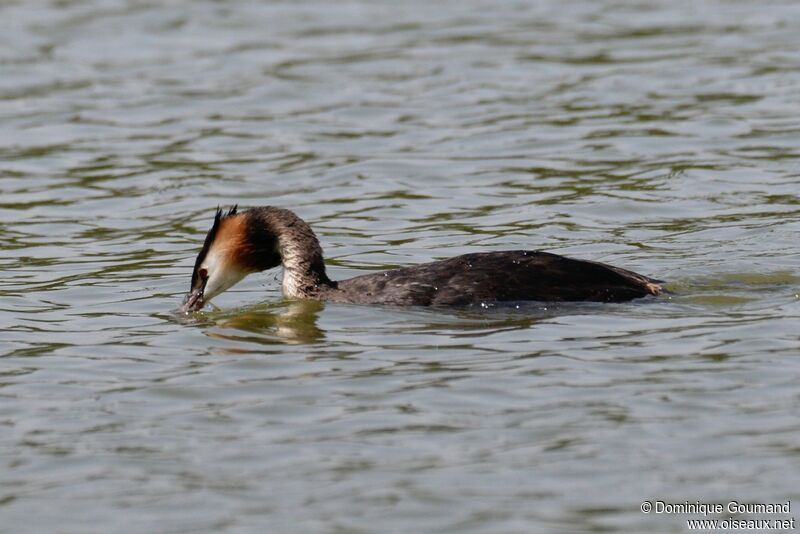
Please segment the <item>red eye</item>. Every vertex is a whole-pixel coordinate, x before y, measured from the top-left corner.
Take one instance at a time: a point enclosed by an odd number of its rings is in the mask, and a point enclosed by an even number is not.
[[[201,279],[205,281],[208,277],[208,272],[207,268],[203,268],[205,267],[199,269],[198,274],[200,278]]]

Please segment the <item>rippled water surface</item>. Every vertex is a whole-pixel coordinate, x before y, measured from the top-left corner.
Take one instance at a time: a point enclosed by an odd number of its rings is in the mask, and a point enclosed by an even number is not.
[[[3,532],[395,532],[686,531],[685,516],[641,513],[642,500],[800,503],[800,327],[800,115],[800,5],[795,2],[733,1],[418,2],[24,1],[0,2],[0,528]],[[317,229],[335,278],[474,251],[529,248],[614,263],[667,281],[672,295],[622,305],[579,304],[482,310],[398,309],[283,301],[276,272],[254,276],[216,300],[220,308],[185,318],[172,313],[189,285],[191,266],[218,204],[291,207]]]

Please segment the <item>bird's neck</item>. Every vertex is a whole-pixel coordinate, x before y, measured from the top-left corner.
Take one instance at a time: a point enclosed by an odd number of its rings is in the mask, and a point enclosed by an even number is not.
[[[336,285],[328,277],[326,273],[322,249],[316,236],[308,224],[293,213],[287,210],[279,210],[273,221],[273,230],[277,238],[278,248],[283,269],[282,287],[285,298],[306,298],[315,296]]]

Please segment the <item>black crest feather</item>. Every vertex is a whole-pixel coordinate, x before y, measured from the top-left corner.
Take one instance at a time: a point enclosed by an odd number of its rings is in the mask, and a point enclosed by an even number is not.
[[[193,271],[190,290],[195,288],[198,277],[198,270],[205,258],[211,245],[214,241],[222,220],[226,218],[237,214],[238,204],[230,208],[226,214],[218,205],[215,215],[214,222],[206,237],[202,248],[196,260]]]

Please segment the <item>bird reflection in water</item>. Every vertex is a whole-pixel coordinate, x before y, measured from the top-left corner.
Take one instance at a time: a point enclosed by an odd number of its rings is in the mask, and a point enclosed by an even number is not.
[[[257,308],[213,319],[214,327],[207,331],[208,337],[233,341],[266,345],[287,344],[307,344],[324,340],[325,334],[317,325],[319,314],[325,305],[321,301],[293,301],[279,305],[261,306]],[[247,349],[227,348],[232,352],[251,352]]]

